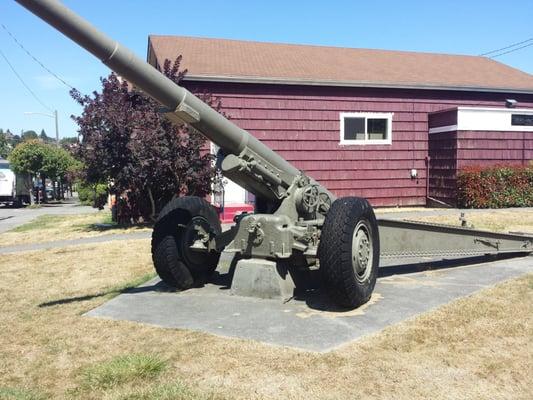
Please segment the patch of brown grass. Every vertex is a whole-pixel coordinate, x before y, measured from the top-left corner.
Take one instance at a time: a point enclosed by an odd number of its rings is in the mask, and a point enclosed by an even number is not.
[[[378,214],[392,213],[401,212],[415,212],[438,211],[443,209],[436,208],[432,208],[421,206],[412,206],[410,207],[379,207],[374,209],[375,213]]]
[[[28,223],[20,226],[11,231],[0,234],[0,246],[6,246],[37,243],[45,241],[51,241],[83,238],[118,233],[128,233],[142,231],[149,231],[151,228],[144,226],[129,226],[123,227],[115,225],[111,223],[111,215],[109,211],[99,211],[91,214],[71,215],[43,215]]]
[[[500,232],[520,232],[533,234],[533,210],[526,209],[518,213],[504,210],[495,210],[488,212],[465,212],[465,216],[468,226],[473,225],[474,229],[479,229]],[[459,218],[460,214],[459,211],[456,215],[438,216],[424,216],[409,218],[417,221],[430,222],[454,225],[461,225]]]
[[[157,328],[131,322],[89,318],[80,315],[105,301],[107,295],[152,271],[148,239],[72,247],[67,249],[0,255],[0,325],[0,387],[42,394],[47,398],[114,399],[124,398],[173,399],[229,398],[234,399],[339,399],[358,398],[381,399],[446,399],[465,398],[488,399],[533,399],[533,389],[530,382],[533,350],[533,275],[510,281],[447,305],[417,318],[397,325],[327,354],[318,354],[270,346],[247,340],[228,339],[191,331]],[[126,359],[133,354],[149,354],[164,362],[165,367],[145,378],[138,373],[133,380],[123,379],[115,386],[96,385],[86,390],[87,371],[106,370],[117,360]]]

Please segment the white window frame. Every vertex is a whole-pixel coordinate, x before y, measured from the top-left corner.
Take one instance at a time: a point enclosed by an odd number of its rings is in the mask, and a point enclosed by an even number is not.
[[[392,118],[394,113],[359,112],[340,112],[340,145],[392,145]],[[365,118],[365,139],[349,140],[344,140],[344,122],[345,118]],[[368,139],[367,126],[367,119],[374,118],[387,119],[387,139]]]

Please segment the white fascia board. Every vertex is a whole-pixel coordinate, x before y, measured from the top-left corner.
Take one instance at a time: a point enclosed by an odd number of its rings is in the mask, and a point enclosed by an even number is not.
[[[518,114],[533,115],[533,109],[494,108],[459,107],[457,113],[457,130],[464,131],[504,131],[533,132],[533,126],[529,126],[511,125],[511,119],[513,114]]]

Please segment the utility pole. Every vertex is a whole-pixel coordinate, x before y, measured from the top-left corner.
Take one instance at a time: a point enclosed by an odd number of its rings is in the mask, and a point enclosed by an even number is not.
[[[53,114],[49,114],[38,112],[24,112],[25,115],[43,115],[54,119],[55,121],[56,144],[59,148],[59,137],[58,118],[58,114],[57,110],[54,110]]]
[[[59,148],[59,137],[58,120],[58,113],[56,109],[54,112],[55,122],[55,126],[56,140],[56,144]]]

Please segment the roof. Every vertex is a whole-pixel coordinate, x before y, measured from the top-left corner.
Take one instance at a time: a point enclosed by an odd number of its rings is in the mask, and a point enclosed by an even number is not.
[[[161,66],[166,58],[173,59],[179,55],[183,56],[182,66],[188,70],[187,79],[191,80],[271,83],[340,86],[461,90],[533,93],[533,75],[529,74],[486,57],[397,51],[286,44],[175,36],[150,35],[148,45],[148,61]]]

